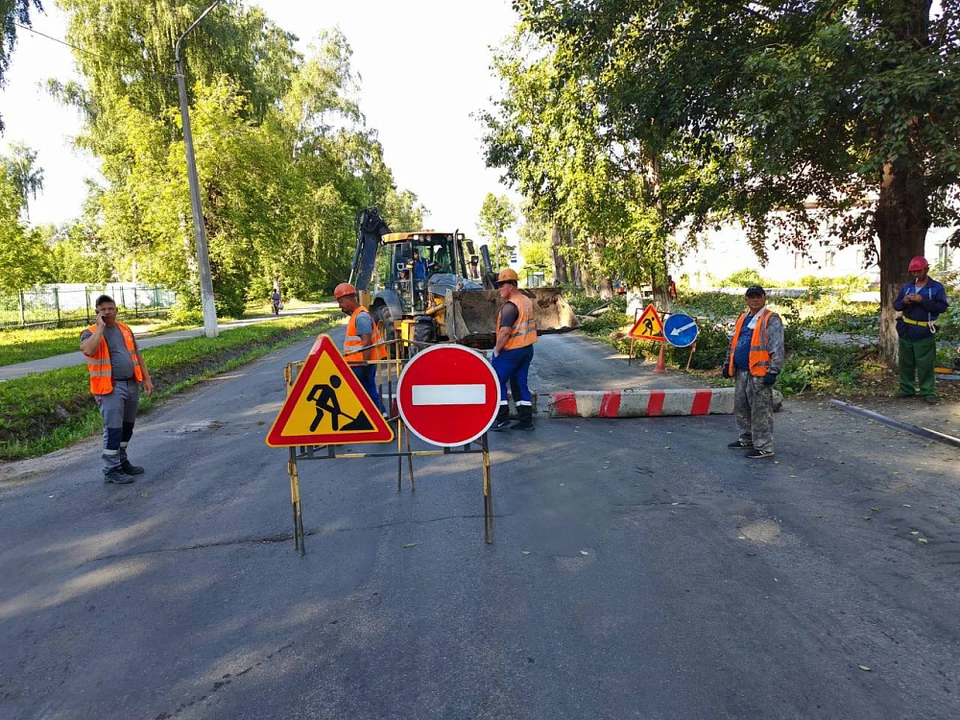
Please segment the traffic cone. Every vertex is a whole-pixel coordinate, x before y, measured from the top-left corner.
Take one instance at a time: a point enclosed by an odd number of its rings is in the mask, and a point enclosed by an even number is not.
[[[665,350],[664,345],[662,342],[661,345],[657,363],[653,371],[655,373],[666,373],[665,360]]]

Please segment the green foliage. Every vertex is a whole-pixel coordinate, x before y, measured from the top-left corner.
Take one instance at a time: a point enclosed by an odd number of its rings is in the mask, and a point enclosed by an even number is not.
[[[42,233],[36,229],[28,229],[22,219],[25,214],[27,198],[25,192],[23,172],[29,174],[34,171],[20,167],[14,157],[2,156],[0,160],[0,291],[13,292],[47,281],[50,277],[50,255],[48,246],[44,243]]]
[[[100,429],[98,411],[90,393],[86,367],[78,366],[13,379],[0,383],[0,459],[8,460],[37,455],[61,448]],[[290,316],[271,322],[229,330],[212,339],[198,337],[143,350],[144,358],[157,390],[153,399],[141,397],[141,405],[145,408],[165,397],[205,378],[258,357],[276,348],[321,331],[328,326],[333,315],[328,313],[319,317],[315,315]]]
[[[608,249],[626,260],[622,275],[631,282],[646,268],[657,285],[671,230],[686,221],[691,239],[717,221],[739,220],[761,260],[769,245],[803,247],[827,233],[845,244],[861,243],[870,255],[879,249],[883,303],[890,303],[892,286],[901,280],[903,259],[921,252],[927,226],[956,226],[960,220],[960,16],[953,1],[933,16],[928,2],[835,3],[807,0],[769,5],[698,0],[571,0],[561,3],[519,0],[513,4],[521,19],[518,37],[493,63],[508,92],[487,119],[488,164],[505,169],[505,177],[547,211],[584,232],[581,247],[602,238],[601,257]],[[889,354],[892,312],[881,330],[881,350]]]
[[[352,51],[341,31],[322,33],[304,57],[294,48],[295,37],[272,24],[260,8],[233,0],[226,0],[198,25],[181,46],[211,269],[219,314],[241,316],[246,301],[278,281],[285,294],[306,297],[325,293],[346,277],[354,244],[353,219],[358,209],[376,204],[405,219],[421,219],[423,209],[412,193],[397,192],[375,132],[367,126],[356,99],[360,85],[350,65]],[[64,265],[92,245],[108,256],[117,276],[162,284],[178,291],[187,310],[199,307],[193,226],[176,83],[170,82],[174,42],[206,6],[202,3],[167,3],[157,0],[106,6],[93,0],[63,0],[71,41],[89,51],[75,56],[86,86],[53,84],[57,95],[80,109],[87,123],[78,143],[101,159],[105,185],[92,193],[96,223],[85,222],[63,242]]]
[[[752,268],[748,268],[733,273],[720,283],[720,287],[746,288],[752,285],[758,285],[762,286],[766,283],[758,271]]]
[[[477,225],[481,236],[489,240],[491,260],[495,270],[506,266],[509,254],[514,248],[506,243],[505,232],[516,223],[516,214],[513,205],[506,195],[497,196],[492,193],[488,193],[483,202],[478,219]]]
[[[678,297],[676,305],[678,311],[696,317],[705,317],[716,321],[727,320],[738,317],[745,309],[745,304],[742,296],[716,292],[707,293],[689,292],[683,292]]]

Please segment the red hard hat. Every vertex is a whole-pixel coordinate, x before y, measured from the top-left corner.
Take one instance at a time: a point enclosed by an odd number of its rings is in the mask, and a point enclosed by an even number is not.
[[[927,269],[929,268],[929,264],[924,257],[920,256],[916,256],[911,259],[908,267],[908,271],[912,272]]]
[[[338,300],[343,297],[350,295],[356,295],[357,291],[355,287],[349,283],[344,282],[337,285],[334,290],[334,297]]]

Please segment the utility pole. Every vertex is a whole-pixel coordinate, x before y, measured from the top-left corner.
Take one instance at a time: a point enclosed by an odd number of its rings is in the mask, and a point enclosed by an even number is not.
[[[194,150],[189,116],[186,86],[180,55],[180,44],[184,39],[222,0],[215,0],[180,37],[175,44],[175,74],[178,86],[181,116],[183,128],[191,203],[197,253],[205,334],[209,338],[217,337],[218,333],[217,319],[205,226],[203,218],[202,203],[197,174]]]

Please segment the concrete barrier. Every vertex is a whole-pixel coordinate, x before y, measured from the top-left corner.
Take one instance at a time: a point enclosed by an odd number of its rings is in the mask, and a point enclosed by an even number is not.
[[[711,414],[732,414],[734,409],[734,388],[717,388],[713,389],[683,389],[600,391],[574,391],[551,393],[550,398],[550,417],[605,417],[609,418],[706,415]]]

